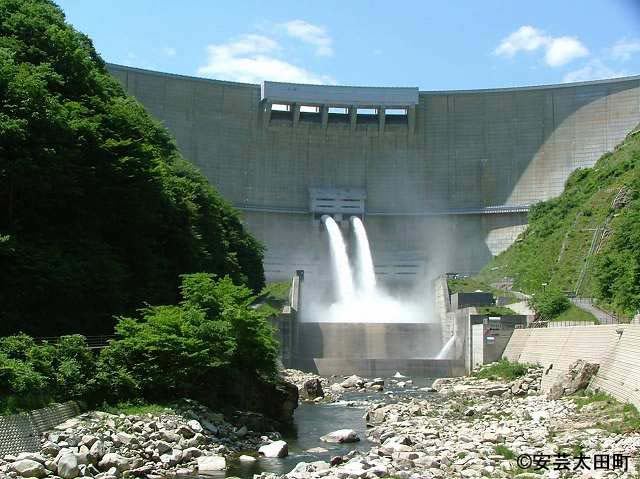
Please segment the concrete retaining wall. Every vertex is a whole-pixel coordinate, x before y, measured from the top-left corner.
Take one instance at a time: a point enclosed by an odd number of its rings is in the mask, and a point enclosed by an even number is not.
[[[629,402],[640,408],[640,325],[604,325],[558,328],[520,329],[515,331],[502,357],[524,363],[538,363],[546,368],[553,365],[548,374],[543,377],[542,386],[544,390],[548,389],[559,375],[567,370],[569,365],[578,359],[599,363],[600,369],[590,387],[603,390],[623,402]]]
[[[40,448],[40,435],[44,432],[53,428],[57,425],[79,414],[80,408],[76,402],[71,401],[63,404],[57,404],[44,408],[24,413],[8,416],[0,417],[0,457],[9,454],[16,454],[22,452],[37,452]]]

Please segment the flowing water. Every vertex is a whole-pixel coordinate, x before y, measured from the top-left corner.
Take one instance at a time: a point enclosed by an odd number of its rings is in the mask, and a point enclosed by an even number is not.
[[[358,273],[358,285],[360,290],[365,294],[369,294],[375,291],[376,285],[376,279],[370,246],[365,228],[360,218],[354,216],[351,219],[356,241],[357,254],[356,259],[356,270]]]
[[[452,352],[454,344],[455,344],[455,336],[454,334],[447,342],[436,357],[436,359],[449,359],[450,356]]]
[[[334,269],[334,277],[339,300],[344,301],[353,297],[354,293],[353,277],[347,254],[346,246],[339,227],[332,217],[326,215],[321,218],[329,235],[331,253]]]
[[[228,461],[228,469],[212,477],[220,479],[238,477],[242,479],[252,479],[254,474],[269,472],[284,474],[292,470],[298,462],[330,461],[331,457],[346,454],[352,450],[367,450],[372,446],[366,439],[366,425],[363,415],[371,401],[395,402],[399,397],[418,397],[423,398],[436,397],[431,393],[423,391],[419,388],[432,385],[433,378],[403,378],[395,381],[413,380],[414,384],[405,388],[400,388],[393,382],[387,379],[384,392],[346,392],[341,401],[327,404],[301,403],[295,412],[293,427],[288,431],[283,432],[283,438],[288,444],[289,456],[282,458],[268,458],[260,457],[257,461],[250,463],[241,463],[237,461]],[[346,444],[333,444],[322,442],[320,436],[339,429],[354,429],[361,439],[359,442]],[[306,450],[320,447],[325,448],[327,452],[311,453]],[[204,478],[213,476],[200,476]]]

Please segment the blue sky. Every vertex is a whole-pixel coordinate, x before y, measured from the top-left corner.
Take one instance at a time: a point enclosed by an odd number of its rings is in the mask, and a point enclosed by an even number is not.
[[[446,1],[238,1],[113,0],[98,2],[82,0],[58,0],[69,22],[92,38],[97,49],[106,61],[165,72],[255,83],[266,80],[335,84],[386,86],[418,86],[422,90],[471,89],[558,83],[640,74],[640,0],[546,0],[526,1],[468,0]]]

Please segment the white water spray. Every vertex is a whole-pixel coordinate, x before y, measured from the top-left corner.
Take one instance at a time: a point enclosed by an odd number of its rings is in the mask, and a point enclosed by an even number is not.
[[[339,227],[333,218],[325,214],[322,219],[329,235],[331,254],[333,262],[335,281],[337,286],[339,301],[345,301],[351,299],[354,294],[354,287],[352,274],[348,259],[346,246]]]
[[[452,349],[455,343],[455,336],[454,334],[447,342],[436,357],[436,359],[449,359],[452,351]]]
[[[376,287],[376,280],[373,262],[369,242],[365,228],[360,218],[353,216],[351,220],[355,235],[357,249],[356,264],[356,270],[358,273],[358,286],[365,294],[373,292]]]

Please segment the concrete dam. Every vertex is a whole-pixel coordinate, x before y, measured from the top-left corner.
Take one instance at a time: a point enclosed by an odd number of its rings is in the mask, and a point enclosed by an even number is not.
[[[394,370],[430,376],[458,374],[471,360],[472,327],[468,317],[449,311],[439,316],[434,311],[438,298],[432,281],[446,271],[475,272],[513,243],[526,226],[529,206],[558,195],[572,170],[592,166],[603,153],[610,151],[640,123],[640,76],[572,84],[484,90],[424,92],[412,87],[395,88],[303,85],[271,82],[254,85],[175,75],[109,64],[107,69],[175,136],[179,149],[242,214],[244,224],[265,246],[265,274],[268,282],[304,276],[301,316],[288,335],[297,366],[327,374],[357,373],[370,376],[391,374]],[[362,263],[362,234],[372,244],[368,259]],[[379,287],[368,296],[359,288],[373,280]]]
[[[221,194],[243,213],[244,221],[253,234],[266,245],[265,270],[268,280],[288,279],[297,270],[304,269],[307,280],[321,270],[327,247],[318,232],[320,215],[350,212],[365,219],[370,240],[376,245],[375,265],[377,277],[405,281],[426,270],[476,272],[492,257],[508,247],[525,227],[528,206],[559,194],[569,174],[577,168],[591,166],[604,153],[613,149],[640,121],[640,77],[547,86],[487,90],[423,92],[415,88],[367,88],[276,84],[254,85],[187,77],[109,64],[109,71],[173,134],[184,157],[196,164]]]

